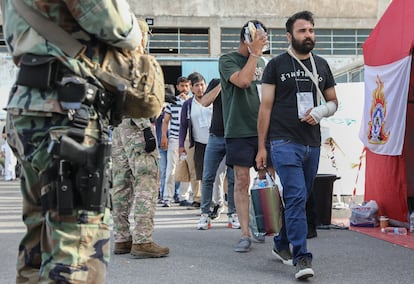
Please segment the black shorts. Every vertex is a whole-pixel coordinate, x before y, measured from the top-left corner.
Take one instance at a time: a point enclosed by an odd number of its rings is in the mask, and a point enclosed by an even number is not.
[[[255,158],[257,154],[258,148],[258,137],[248,137],[244,138],[226,138],[226,165],[233,167],[233,166],[254,167],[257,171]],[[266,142],[267,154],[267,167],[272,167],[271,157],[270,150],[270,145]]]

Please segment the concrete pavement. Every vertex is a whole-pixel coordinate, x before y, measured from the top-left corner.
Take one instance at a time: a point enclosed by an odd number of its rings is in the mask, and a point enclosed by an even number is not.
[[[158,207],[155,222],[154,240],[159,244],[170,248],[170,257],[155,259],[134,259],[129,255],[111,255],[111,261],[108,268],[107,283],[186,283],[190,284],[219,283],[239,284],[250,283],[298,283],[294,278],[295,269],[279,262],[271,255],[272,237],[267,237],[264,244],[253,243],[251,252],[242,254],[233,252],[232,247],[239,238],[240,230],[227,229],[227,216],[223,213],[219,220],[213,221],[211,230],[201,231],[195,229],[199,218],[197,210],[190,210],[177,206],[168,208]],[[316,276],[305,282],[317,283],[412,283],[414,279],[414,251],[352,231],[330,229],[332,230],[318,230],[318,237],[308,241],[308,247],[314,256],[313,266]],[[18,244],[24,230],[21,220],[21,200],[17,182],[8,182],[0,181],[0,250],[3,254],[0,258],[1,283],[14,283],[15,263]]]

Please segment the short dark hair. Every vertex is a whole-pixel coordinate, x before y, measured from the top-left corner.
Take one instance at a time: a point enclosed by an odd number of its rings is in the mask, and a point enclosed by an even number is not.
[[[189,79],[188,78],[184,76],[181,76],[177,78],[177,85],[178,85],[183,82],[185,83],[189,82]]]
[[[174,85],[172,84],[165,84],[165,94],[168,95],[174,95],[175,93]]]
[[[305,11],[298,12],[293,15],[290,17],[288,19],[286,23],[286,31],[291,34],[292,34],[293,30],[293,26],[296,21],[300,19],[302,19],[311,22],[312,25],[314,25],[314,22],[313,13],[305,10]]]
[[[191,73],[188,77],[189,81],[190,79],[191,85],[193,85],[201,81],[204,81],[205,83],[205,79],[200,73],[196,72]]]
[[[267,29],[263,23],[257,20],[250,20],[244,24],[241,30],[240,35],[240,42],[244,42],[245,40],[244,38],[245,28],[248,26],[249,22],[252,22],[255,26],[260,25],[262,26],[266,33],[267,31]]]

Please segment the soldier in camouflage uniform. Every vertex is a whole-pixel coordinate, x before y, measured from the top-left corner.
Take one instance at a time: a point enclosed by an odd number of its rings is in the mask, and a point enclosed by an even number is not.
[[[68,110],[63,108],[59,100],[56,86],[52,80],[49,87],[43,89],[18,82],[11,90],[7,108],[7,125],[8,139],[23,169],[21,188],[23,199],[23,220],[27,230],[19,246],[16,283],[104,283],[110,252],[109,210],[102,201],[100,209],[80,206],[79,200],[74,200],[72,208],[68,206],[70,210],[60,211],[57,193],[64,177],[56,169],[62,159],[53,155],[53,143],[69,136],[69,130],[74,128],[73,114],[78,117],[80,108]],[[102,60],[102,51],[109,45],[132,49],[140,45],[142,37],[139,27],[125,0],[56,1],[36,0],[24,0],[25,3],[56,23],[85,45],[85,55],[95,62]],[[2,0],[3,29],[6,41],[16,65],[21,65],[21,61],[25,54],[48,55],[54,56],[61,65],[53,75],[65,74],[85,79],[84,86],[89,88],[94,85],[102,95],[102,87],[85,64],[76,59],[66,56],[59,47],[41,37],[15,10],[11,0]],[[108,140],[106,131],[108,122],[103,112],[96,109],[94,101],[86,103],[82,98],[83,119],[81,139],[75,142],[82,149],[102,145]],[[74,185],[72,197],[79,192],[79,182],[70,180],[70,184]],[[74,151],[66,154],[79,158],[82,153]],[[75,164],[70,161],[71,170],[76,171]],[[95,193],[102,193],[103,189],[99,185]],[[22,74],[28,77],[39,74]]]
[[[169,252],[168,247],[161,247],[152,241],[152,236],[154,224],[154,218],[158,192],[159,173],[158,164],[158,150],[150,121],[147,119],[124,119],[120,125],[114,129],[113,134],[112,156],[113,166],[113,184],[112,197],[115,246],[114,253],[119,254],[129,253],[136,258],[143,258],[167,256]],[[128,218],[132,208],[135,224],[131,234],[129,218]]]

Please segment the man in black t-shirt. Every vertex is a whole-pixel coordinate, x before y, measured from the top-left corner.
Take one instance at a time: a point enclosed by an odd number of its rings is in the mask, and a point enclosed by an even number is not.
[[[314,47],[315,41],[314,20],[311,12],[303,11],[295,14],[288,19],[286,23],[287,37],[290,44],[288,51],[272,59],[265,68],[263,76],[262,97],[258,119],[258,132],[259,150],[256,158],[257,168],[266,167],[267,152],[265,145],[266,139],[270,139],[272,162],[281,180],[283,191],[284,210],[282,227],[278,235],[274,237],[273,254],[285,264],[296,265],[296,279],[305,279],[314,275],[312,268],[312,254],[307,251],[306,241],[307,231],[307,224],[305,207],[306,201],[311,191],[318,168],[321,142],[320,127],[319,123],[322,118],[334,115],[338,104],[336,96],[334,78],[326,60],[310,52]]]

